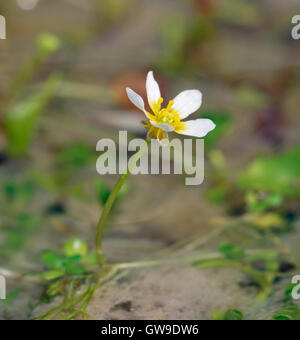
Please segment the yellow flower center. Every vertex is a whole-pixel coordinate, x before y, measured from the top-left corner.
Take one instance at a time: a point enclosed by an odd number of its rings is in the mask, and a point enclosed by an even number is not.
[[[153,112],[153,114],[147,112],[148,118],[156,124],[168,124],[173,127],[175,132],[179,133],[185,129],[185,123],[181,122],[180,115],[173,107],[174,101],[170,100],[166,108],[161,109],[161,105],[163,102],[163,98],[159,98],[158,103],[151,103],[150,106]],[[148,124],[144,125],[145,127],[149,128],[149,137],[151,138],[155,137],[160,140],[166,138],[167,134],[164,130],[160,129]]]

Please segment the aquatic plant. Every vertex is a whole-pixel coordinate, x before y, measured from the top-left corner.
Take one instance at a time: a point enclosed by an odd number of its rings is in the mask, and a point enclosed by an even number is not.
[[[173,131],[180,134],[198,137],[203,137],[215,128],[215,124],[209,119],[197,119],[184,122],[182,120],[186,118],[191,114],[199,109],[202,103],[202,93],[198,90],[187,90],[182,92],[172,100],[171,100],[166,108],[160,108],[163,101],[158,83],[155,81],[152,70],[147,74],[146,85],[148,103],[153,113],[149,113],[145,108],[144,100],[139,95],[129,88],[126,89],[128,97],[133,104],[142,111],[149,120],[143,124],[148,130],[147,139],[157,139],[163,145],[168,144],[168,133]],[[127,172],[121,175],[118,181],[109,196],[105,205],[97,227],[96,243],[96,247],[100,265],[105,265],[102,249],[102,238],[108,216],[118,195],[126,180],[136,163],[143,154],[147,146],[146,140],[143,146],[131,160],[128,165]]]

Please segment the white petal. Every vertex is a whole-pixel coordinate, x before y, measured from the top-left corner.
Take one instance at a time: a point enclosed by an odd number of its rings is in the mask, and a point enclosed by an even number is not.
[[[177,111],[179,112],[181,120],[187,117],[191,114],[199,109],[202,103],[202,93],[198,90],[187,90],[182,92],[174,98],[174,103],[172,107],[173,108]]]
[[[216,126],[214,122],[209,119],[195,119],[197,120],[192,120],[184,122],[186,129],[183,131],[177,132],[183,135],[187,135],[197,137],[201,137],[199,138],[206,136],[210,131],[214,130]]]
[[[160,89],[158,83],[155,81],[152,70],[149,73],[148,71],[146,82],[146,88],[148,100],[148,102],[151,108],[153,104],[156,104],[161,96]]]
[[[171,132],[174,131],[174,128],[170,125],[166,123],[161,124],[157,124],[154,122],[150,120],[150,122],[153,126],[161,129],[167,132]]]
[[[139,95],[131,89],[130,88],[126,88],[126,91],[129,99],[133,104],[147,115],[146,110],[145,112],[144,102],[141,96]]]

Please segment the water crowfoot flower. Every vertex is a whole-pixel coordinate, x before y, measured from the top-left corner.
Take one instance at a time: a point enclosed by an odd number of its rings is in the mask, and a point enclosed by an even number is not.
[[[175,132],[179,134],[197,137],[201,138],[205,136],[217,126],[209,119],[200,119],[184,121],[183,120],[199,109],[202,103],[202,93],[198,90],[187,90],[182,92],[172,100],[170,100],[166,108],[162,108],[163,99],[161,96],[159,85],[155,80],[152,71],[150,71],[147,76],[146,83],[146,88],[149,105],[153,113],[146,111],[144,101],[141,96],[136,93],[131,88],[125,88],[130,101],[145,114],[149,121],[143,122],[143,124],[148,130],[147,138],[152,139],[157,139],[162,145],[166,145],[168,142],[168,132]]]
[[[144,126],[148,128],[148,139],[156,139],[163,145],[168,144],[168,132],[175,132],[184,135],[199,137],[203,137],[215,128],[215,124],[210,119],[200,119],[185,121],[181,121],[199,109],[202,103],[202,95],[200,91],[196,90],[187,90],[182,92],[172,100],[169,103],[166,108],[162,108],[163,99],[160,93],[160,89],[154,78],[152,70],[147,74],[146,87],[148,100],[152,113],[146,111],[144,101],[139,95],[129,88],[126,89],[130,101],[138,108],[144,112],[149,121],[144,122]],[[117,198],[118,194],[130,173],[132,168],[141,157],[147,148],[148,143],[145,142],[144,147],[139,150],[135,155],[128,166],[126,173],[122,174],[110,194],[104,206],[101,216],[97,225],[96,244],[96,249],[99,262],[101,267],[107,266],[102,247],[102,239],[106,224],[113,205]]]

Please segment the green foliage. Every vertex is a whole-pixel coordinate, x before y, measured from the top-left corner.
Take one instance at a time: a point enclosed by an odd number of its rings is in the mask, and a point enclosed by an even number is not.
[[[85,256],[87,253],[87,244],[81,240],[77,238],[76,239],[72,239],[65,242],[64,247],[64,252],[65,256],[70,258],[71,257],[78,255],[81,256]]]
[[[9,153],[13,156],[22,156],[26,154],[34,133],[38,117],[42,114],[45,108],[57,91],[60,84],[60,78],[57,76],[51,76],[45,83],[39,92],[31,97],[11,108],[6,117],[5,118],[5,126],[8,137],[9,145]]]
[[[214,32],[215,31],[214,26],[211,20],[203,16],[196,16],[189,24],[187,28],[187,35],[186,40],[187,38],[188,45],[192,46],[197,43],[202,42],[211,38]]]
[[[36,49],[32,56],[24,66],[19,72],[13,80],[9,90],[7,94],[7,100],[9,101],[19,96],[22,92],[25,86],[33,75],[35,75],[50,56],[57,51],[60,47],[60,42],[59,38],[54,35],[50,33],[40,33],[36,39]]]
[[[99,202],[104,206],[107,201],[107,200],[111,193],[111,189],[104,183],[102,179],[98,177],[95,181],[95,186],[96,196]],[[114,205],[116,205],[120,199],[121,199],[128,194],[129,190],[130,189],[128,184],[126,183],[124,183],[118,194],[117,199]]]
[[[221,204],[225,203],[228,196],[228,185],[223,185],[225,184],[221,183],[218,185],[213,186],[209,188],[208,188],[205,194],[206,197],[211,203],[216,204]]]
[[[283,198],[298,197],[300,194],[300,148],[297,147],[280,154],[277,154],[257,159],[244,171],[240,175],[238,184],[242,190],[249,191],[265,191],[271,194],[275,194],[279,196]]]
[[[290,283],[286,288],[284,294],[285,294],[284,301],[287,302],[291,301],[292,299],[292,292],[296,286],[297,287],[299,284],[297,283]]]
[[[37,47],[40,52],[46,56],[47,56],[54,53],[55,52],[60,48],[61,43],[58,37],[50,33],[44,32],[46,33],[40,33],[37,37],[36,41]]]
[[[277,313],[273,316],[273,320],[292,321],[299,321],[300,319],[300,309],[297,307],[292,305],[286,307],[282,310]]]
[[[230,309],[225,312],[225,313],[218,311],[214,311],[212,314],[213,321],[214,320],[218,320],[218,321],[222,320],[229,321],[238,321],[243,320],[243,313],[240,311],[236,309]]]
[[[263,212],[268,210],[271,209],[279,208],[283,202],[283,198],[280,194],[276,193],[269,194],[262,198],[254,192],[250,191],[251,192],[247,192],[245,197],[247,205],[249,210],[253,212]]]
[[[4,308],[13,303],[18,297],[20,293],[20,289],[10,290],[6,295],[6,299],[4,300],[0,300],[0,307],[4,307]]]
[[[16,223],[19,228],[25,233],[29,233],[37,231],[43,224],[43,223],[40,217],[37,216],[29,213],[20,213],[16,218]]]
[[[46,251],[41,255],[41,259],[48,268],[48,270],[41,274],[44,280],[50,281],[72,275],[85,275],[89,270],[90,266],[95,266],[98,262],[96,254],[92,253],[88,253],[88,248],[86,243],[80,239],[76,238],[77,239],[71,239],[65,242],[63,248],[64,256],[58,253],[51,251]]]
[[[64,276],[65,272],[64,270],[50,270],[42,274],[42,278],[45,280],[49,281],[54,280],[60,278]]]
[[[229,130],[231,128],[233,123],[230,117],[228,112],[218,111],[208,111],[207,109],[207,112],[203,114],[199,115],[199,118],[205,118],[210,119],[216,124],[216,128],[214,129],[213,133],[208,134],[205,138],[205,147],[208,151],[209,150],[215,147],[222,136],[224,136]]]
[[[46,252],[44,252],[41,257],[42,261],[49,267],[52,269],[56,270],[57,269],[61,269],[64,265],[64,263],[65,259],[59,254],[54,252],[48,251]]]
[[[14,252],[18,251],[23,247],[25,240],[24,234],[19,232],[18,230],[6,230],[5,233],[5,246],[2,247],[1,251],[6,252],[11,251],[9,252]]]
[[[269,251],[253,254],[247,254],[242,248],[227,243],[225,243],[220,245],[219,249],[224,257],[218,257],[207,260],[198,261],[193,263],[193,266],[199,269],[216,267],[229,266],[237,268],[241,270],[250,277],[260,288],[260,292],[257,296],[257,301],[264,301],[269,296],[272,291],[272,286],[275,280],[279,276],[280,264],[279,259],[276,253]]]
[[[228,310],[225,314],[224,320],[233,321],[243,320],[243,316],[242,312],[238,311],[240,310],[235,309],[233,310]]]
[[[99,202],[104,206],[111,192],[111,190],[101,179],[97,178],[95,181],[95,185],[96,195]]]
[[[20,201],[25,202],[31,199],[36,191],[37,187],[35,182],[33,180],[29,179],[23,180],[25,181],[21,181],[11,178],[8,179],[3,182],[2,187],[2,188],[5,198],[9,201]]]
[[[271,213],[255,213],[249,214],[244,217],[244,221],[251,226],[255,228],[259,229],[263,231],[269,230],[280,231],[286,231],[289,229],[290,225],[289,221],[285,219],[282,215],[278,213],[274,213],[270,212]]]
[[[258,261],[263,261],[265,262],[277,260],[278,262],[278,254],[274,251],[264,251],[266,252],[261,252],[254,254],[248,255],[247,257],[247,261],[248,263],[252,263]]]
[[[223,255],[226,258],[234,260],[241,260],[245,257],[245,253],[244,249],[241,248],[232,244],[226,243],[224,243],[220,245],[219,250]]]
[[[88,162],[92,160],[93,156],[93,152],[89,146],[83,143],[76,143],[66,148],[60,152],[59,157],[62,164],[62,165],[67,166],[73,166],[77,168],[79,168],[85,166]]]

